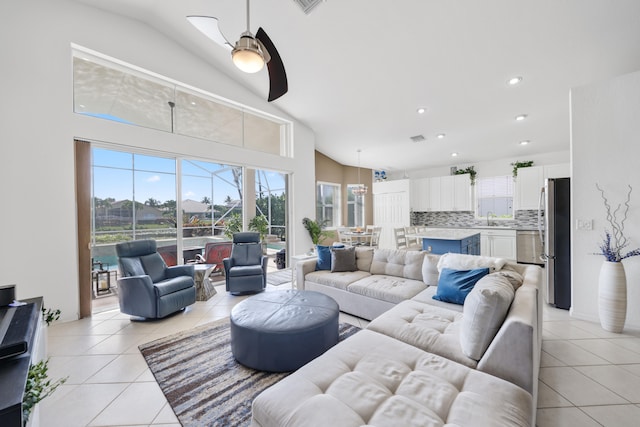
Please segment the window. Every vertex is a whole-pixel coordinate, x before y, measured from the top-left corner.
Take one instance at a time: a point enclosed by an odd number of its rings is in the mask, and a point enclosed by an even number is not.
[[[364,195],[358,195],[354,194],[352,190],[360,186],[357,184],[349,184],[347,187],[347,226],[352,227],[364,227]]]
[[[248,108],[194,88],[188,88],[182,84],[128,65],[78,51],[74,52],[73,65],[74,112],[85,115],[132,125],[136,125],[197,138],[287,157],[291,157],[291,123],[273,116]]]
[[[479,178],[476,183],[476,187],[477,209],[476,213],[478,217],[486,217],[490,214],[492,218],[513,219],[513,178],[509,175],[499,176],[483,178]]]
[[[338,184],[326,183],[318,182],[317,186],[316,203],[316,220],[326,227],[335,227],[340,225],[340,185]]]

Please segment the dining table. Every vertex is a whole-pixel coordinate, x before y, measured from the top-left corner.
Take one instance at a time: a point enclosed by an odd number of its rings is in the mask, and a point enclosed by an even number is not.
[[[371,240],[373,233],[370,231],[346,231],[341,234],[349,236],[351,240],[351,244],[354,246],[365,245],[371,245]]]

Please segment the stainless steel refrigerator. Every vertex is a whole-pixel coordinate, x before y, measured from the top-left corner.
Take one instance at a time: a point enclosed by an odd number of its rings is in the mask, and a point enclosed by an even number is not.
[[[571,226],[570,203],[570,178],[555,178],[545,180],[545,184],[541,191],[538,218],[540,236],[542,240],[544,251],[542,256],[545,263],[546,282],[545,299],[547,303],[561,309],[569,309],[571,305]]]

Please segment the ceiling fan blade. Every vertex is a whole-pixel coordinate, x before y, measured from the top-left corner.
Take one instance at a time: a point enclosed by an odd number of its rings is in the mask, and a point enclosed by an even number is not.
[[[268,97],[268,101],[270,102],[277,99],[288,92],[288,85],[286,73],[282,60],[279,54],[271,40],[263,29],[259,28],[255,37],[264,47],[270,56],[270,60],[267,62],[270,84],[270,88]]]
[[[196,28],[206,36],[220,45],[229,50],[233,50],[233,45],[225,38],[219,28],[219,22],[217,18],[208,16],[187,16],[187,20]]]

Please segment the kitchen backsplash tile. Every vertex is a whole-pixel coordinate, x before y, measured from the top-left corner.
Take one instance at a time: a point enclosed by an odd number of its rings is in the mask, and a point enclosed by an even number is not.
[[[476,219],[473,211],[441,211],[437,212],[411,212],[411,225],[424,225],[434,227],[464,227],[481,226],[486,224],[486,220]],[[499,220],[500,225],[511,226],[515,228],[526,227],[537,228],[538,218],[538,210],[515,210],[514,220]]]

